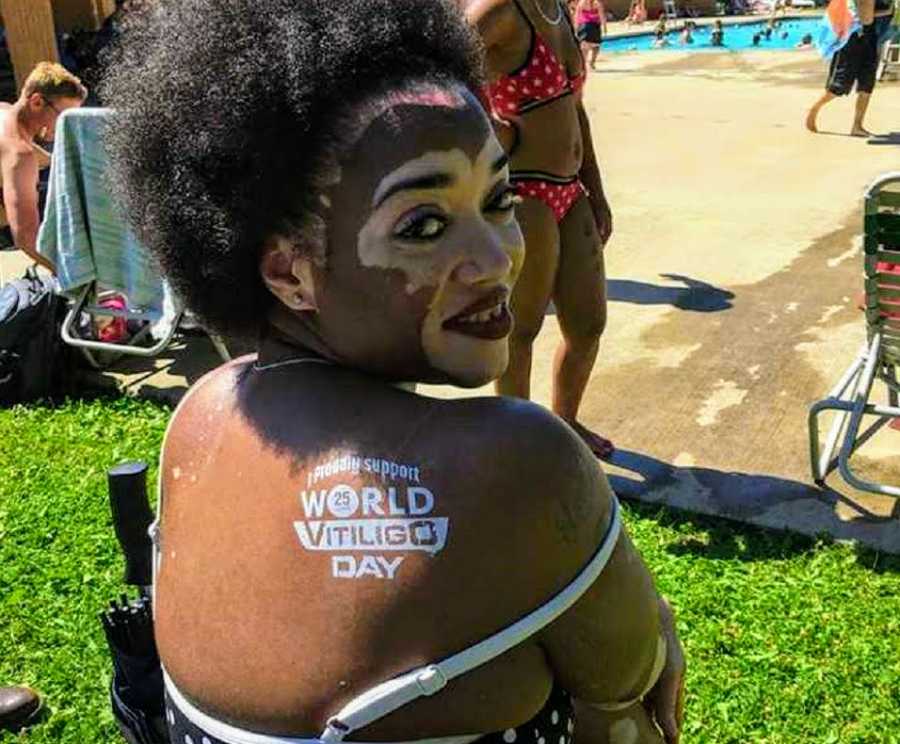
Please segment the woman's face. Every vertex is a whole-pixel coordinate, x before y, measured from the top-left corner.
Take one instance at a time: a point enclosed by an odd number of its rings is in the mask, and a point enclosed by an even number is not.
[[[481,107],[468,92],[461,90],[409,98],[376,116],[341,165],[341,179],[322,199],[328,207],[328,259],[326,267],[313,269],[317,308],[316,330],[336,355],[347,363],[393,379],[447,382],[464,386],[479,386],[501,375],[508,362],[508,336],[513,326],[508,300],[524,258],[524,242],[513,211],[517,201],[509,185],[507,159]]]

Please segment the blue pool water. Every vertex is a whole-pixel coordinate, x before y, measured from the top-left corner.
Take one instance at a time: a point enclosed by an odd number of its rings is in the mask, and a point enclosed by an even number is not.
[[[694,44],[684,45],[680,44],[680,31],[686,19],[680,19],[674,23],[678,31],[669,31],[667,35],[668,46],[660,48],[652,47],[655,37],[652,26],[648,25],[648,32],[626,37],[612,37],[604,39],[600,52],[653,51],[706,51],[775,50],[794,49],[805,34],[811,34],[815,39],[820,22],[820,18],[806,19],[779,19],[778,26],[767,41],[763,33],[767,25],[767,20],[744,24],[724,24],[724,47],[713,47],[710,42],[710,36],[713,26],[712,21],[706,20],[700,21],[693,34]],[[755,33],[762,36],[758,46],[753,46],[752,39]],[[786,34],[788,38],[781,38]]]

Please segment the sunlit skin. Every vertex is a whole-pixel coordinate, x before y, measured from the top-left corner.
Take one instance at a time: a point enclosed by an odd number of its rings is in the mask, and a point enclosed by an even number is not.
[[[36,246],[40,220],[38,205],[38,178],[40,169],[49,167],[49,155],[35,143],[36,137],[48,142],[53,139],[57,119],[62,112],[82,104],[79,98],[60,97],[48,98],[36,92],[28,96],[23,96],[13,104],[0,103],[0,169],[2,173],[3,205],[15,245],[38,264],[55,273],[53,264],[37,252]]]
[[[310,266],[315,311],[298,317],[303,327],[295,329],[303,338],[334,339],[319,353],[348,365],[362,366],[393,380],[419,380],[477,386],[497,377],[506,368],[508,343],[506,336],[491,340],[471,337],[445,328],[443,324],[492,291],[502,295],[506,304],[522,265],[524,250],[521,233],[514,217],[515,198],[509,186],[506,159],[483,113],[468,93],[456,107],[428,107],[431,121],[426,129],[414,125],[423,106],[403,105],[373,122],[346,159],[358,176],[342,178],[326,197],[330,213],[343,216],[331,224],[328,235],[330,244],[355,246],[354,251],[334,252],[326,267]],[[286,284],[270,281],[270,288],[290,301],[300,290],[288,275]],[[459,129],[471,129],[474,141],[461,149]],[[407,132],[401,141],[386,145],[398,127]],[[362,204],[373,209],[362,220],[353,219]],[[280,319],[279,324],[297,325],[296,318]],[[294,258],[292,268],[304,259]]]
[[[502,342],[448,330],[446,323],[480,297],[510,291],[522,259],[522,244],[507,191],[505,159],[483,112],[469,95],[456,105],[412,104],[391,107],[376,118],[342,161],[339,178],[323,197],[328,247],[325,263],[285,236],[272,235],[261,248],[260,274],[277,300],[257,364],[237,359],[198,382],[178,411],[166,439],[160,469],[162,488],[161,560],[157,581],[156,630],[162,661],[181,692],[207,713],[251,731],[313,737],[342,705],[368,687],[478,641],[552,597],[587,563],[609,522],[611,491],[590,450],[555,417],[528,402],[494,397],[444,401],[410,394],[390,382],[436,380],[476,385],[503,371]],[[647,569],[624,532],[600,578],[575,606],[544,631],[453,683],[438,695],[415,702],[354,736],[358,741],[407,741],[429,736],[499,731],[531,719],[543,705],[555,680],[586,703],[631,700],[652,684],[662,634],[671,635]],[[322,459],[345,451],[415,464],[451,529],[446,548],[439,555],[408,554],[394,580],[339,580],[332,577],[330,555],[301,550],[293,523],[302,517],[299,494]],[[347,473],[340,480],[352,488],[384,485],[377,476]],[[501,329],[488,323],[478,333]]]
[[[850,130],[850,135],[858,137],[869,137],[873,134],[865,126],[865,118],[871,98],[871,93],[863,92],[857,92],[853,120]],[[804,124],[807,130],[814,133],[818,133],[818,114],[824,106],[839,97],[827,89],[808,111]],[[865,27],[873,23],[875,19],[893,14],[893,8],[876,12],[875,7],[875,0],[859,0],[858,11],[860,24]]]

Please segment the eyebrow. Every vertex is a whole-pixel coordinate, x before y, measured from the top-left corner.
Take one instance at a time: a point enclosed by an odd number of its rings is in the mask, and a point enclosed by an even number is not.
[[[399,181],[388,188],[384,193],[377,196],[373,208],[377,209],[392,196],[401,191],[412,190],[446,189],[455,183],[455,176],[441,172],[436,172],[413,177]],[[491,166],[491,172],[495,174],[499,172],[509,164],[509,158],[506,153],[502,153]]]
[[[422,190],[447,188],[455,183],[455,177],[446,173],[431,173],[399,181],[391,186],[382,194],[378,196],[374,205],[375,210],[392,196],[400,191],[411,190]]]

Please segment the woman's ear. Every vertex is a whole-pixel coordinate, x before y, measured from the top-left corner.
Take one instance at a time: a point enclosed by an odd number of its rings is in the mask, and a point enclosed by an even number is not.
[[[287,307],[298,312],[310,311],[317,313],[318,309],[311,260],[298,254],[293,244],[282,236],[274,236],[264,245],[260,261],[260,272],[263,280],[269,290]]]

